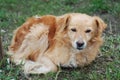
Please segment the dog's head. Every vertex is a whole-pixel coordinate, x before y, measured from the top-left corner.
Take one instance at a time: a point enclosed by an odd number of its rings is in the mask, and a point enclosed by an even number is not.
[[[106,27],[107,26],[103,21],[103,20],[98,17],[94,16],[93,17],[83,14],[75,13],[71,13],[73,14],[67,14],[61,17],[60,17],[59,21],[59,25],[60,25],[58,29],[58,32],[61,33],[65,33],[70,40],[71,45],[76,49],[81,50],[82,50],[87,47],[88,42],[95,38],[97,38],[101,37],[101,35],[103,31]]]

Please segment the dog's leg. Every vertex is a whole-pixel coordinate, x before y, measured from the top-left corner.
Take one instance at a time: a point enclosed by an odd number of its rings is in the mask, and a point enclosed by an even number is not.
[[[23,67],[25,74],[42,74],[40,73],[45,74],[49,72],[56,72],[57,71],[57,67],[51,60],[46,57],[42,57],[39,61],[38,59],[38,62],[30,61],[31,60],[26,61],[24,67]]]

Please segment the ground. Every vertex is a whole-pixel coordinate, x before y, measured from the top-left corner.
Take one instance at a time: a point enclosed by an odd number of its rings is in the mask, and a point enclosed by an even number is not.
[[[35,80],[119,80],[120,78],[120,24],[119,26],[120,18],[120,0],[58,0],[60,1],[56,0],[0,0],[0,33],[2,37],[2,40],[4,49],[4,53],[6,53],[8,46],[9,45],[11,41],[12,35],[13,30],[17,28],[18,26],[22,25],[25,20],[30,17],[34,15],[43,15],[48,14],[57,15],[61,15],[65,13],[74,12],[84,13],[94,16],[94,15],[99,16],[106,22],[108,26],[103,35],[104,40],[104,44],[101,48],[101,55],[94,61],[89,65],[85,67],[81,68],[73,69],[59,69],[61,70],[57,73],[49,73],[45,75],[29,75],[30,78],[28,79]],[[27,80],[28,78],[25,74],[24,75],[22,70],[21,72],[20,66],[16,66],[13,64],[9,62],[8,57],[9,56],[5,55],[4,59],[0,61],[0,80]]]

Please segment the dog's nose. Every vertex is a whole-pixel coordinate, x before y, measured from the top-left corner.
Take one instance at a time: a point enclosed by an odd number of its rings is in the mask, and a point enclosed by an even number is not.
[[[84,45],[84,42],[76,42],[77,46],[77,49],[82,49]]]

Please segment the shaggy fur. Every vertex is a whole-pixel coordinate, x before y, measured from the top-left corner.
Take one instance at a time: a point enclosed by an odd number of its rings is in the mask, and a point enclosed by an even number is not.
[[[93,16],[89,16],[85,14],[75,13],[69,13],[71,14],[67,14],[60,16],[55,16],[49,15],[38,17],[40,16],[36,16],[29,19],[21,26],[15,31],[11,44],[9,47],[8,55],[9,53],[10,55],[10,57],[13,62],[17,64],[21,64],[22,62],[23,66],[24,72],[28,74],[31,73],[38,73],[36,74],[44,73],[53,72],[57,71],[57,66],[68,67],[80,67],[89,64],[95,59],[98,54],[99,49],[103,42],[101,36],[103,31],[106,27],[106,25],[99,17]]]

